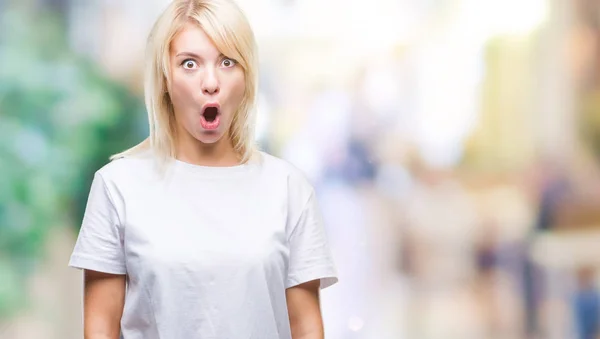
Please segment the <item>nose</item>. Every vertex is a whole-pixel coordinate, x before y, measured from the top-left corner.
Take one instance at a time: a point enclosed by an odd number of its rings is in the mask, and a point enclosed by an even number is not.
[[[213,95],[218,93],[220,89],[219,82],[217,77],[216,70],[209,68],[208,67],[204,73],[204,76],[202,80],[202,90],[203,94],[209,95]]]

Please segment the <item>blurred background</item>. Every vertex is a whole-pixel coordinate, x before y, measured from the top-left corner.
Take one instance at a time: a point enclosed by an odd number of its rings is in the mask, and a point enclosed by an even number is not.
[[[318,191],[341,282],[322,293],[327,339],[599,339],[600,302],[598,273],[600,254],[600,0],[239,0],[254,28],[260,48],[261,74],[257,139],[263,149],[295,164],[309,176]],[[168,0],[0,0],[0,339],[81,339],[82,273],[66,267],[78,232],[93,173],[108,161],[108,156],[141,141],[148,133],[141,85],[145,36]]]

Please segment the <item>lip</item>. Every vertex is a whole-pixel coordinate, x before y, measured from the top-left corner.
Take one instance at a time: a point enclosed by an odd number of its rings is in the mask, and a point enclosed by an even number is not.
[[[209,102],[204,104],[201,109],[201,114],[204,114],[205,109],[211,107],[217,108],[217,111],[218,109],[220,114],[220,104],[217,102]]]

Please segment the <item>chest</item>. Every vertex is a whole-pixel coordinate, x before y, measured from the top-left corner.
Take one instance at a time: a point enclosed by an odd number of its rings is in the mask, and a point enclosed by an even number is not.
[[[262,268],[271,270],[286,269],[289,255],[286,232],[287,208],[284,192],[271,189],[261,189],[246,185],[188,185],[172,189],[148,188],[139,199],[131,199],[126,209],[125,247],[128,269],[132,274],[156,270],[175,272],[186,270],[209,273],[217,269],[223,272]]]

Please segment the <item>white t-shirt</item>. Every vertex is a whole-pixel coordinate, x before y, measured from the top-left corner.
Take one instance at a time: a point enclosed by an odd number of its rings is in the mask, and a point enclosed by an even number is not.
[[[291,339],[285,291],[289,287],[320,278],[321,289],[338,282],[336,272],[313,188],[301,172],[285,161],[261,152],[258,161],[232,167],[203,167],[175,160],[162,177],[156,169],[149,151],[145,155],[115,160],[97,171],[92,184],[82,225],[69,265],[73,267],[128,276],[124,312],[120,323],[124,339],[186,338],[217,339]]]

